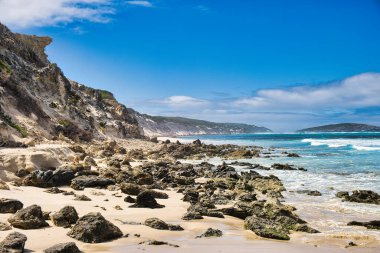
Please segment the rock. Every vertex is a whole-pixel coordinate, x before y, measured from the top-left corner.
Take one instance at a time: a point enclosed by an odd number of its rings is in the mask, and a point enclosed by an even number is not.
[[[14,199],[10,199],[0,198],[0,213],[15,213],[19,210],[23,208],[23,203],[19,201]]]
[[[97,164],[95,160],[91,157],[90,156],[86,156],[83,161],[84,163],[84,164],[92,166],[97,166]]]
[[[5,231],[13,229],[12,228],[9,224],[1,222],[0,223],[0,231]]]
[[[184,196],[182,200],[186,202],[189,202],[193,204],[194,203],[198,202],[199,196],[199,192],[198,192],[195,190],[187,190],[189,191],[184,192]]]
[[[82,190],[85,188],[105,188],[109,185],[113,185],[116,182],[112,179],[102,177],[98,176],[79,176],[72,180],[71,185],[70,185],[73,189],[78,190]]]
[[[27,237],[25,235],[18,232],[15,232],[8,234],[5,239],[1,242],[0,243],[0,252],[5,253],[22,253],[24,252],[25,242],[27,241]]]
[[[44,191],[45,192],[53,194],[58,194],[66,192],[64,190],[60,190],[60,189],[56,187],[53,187]]]
[[[128,196],[124,198],[124,201],[128,203],[135,203],[136,201],[137,200],[131,197],[132,196]]]
[[[67,228],[71,226],[71,224],[75,224],[76,222],[79,218],[77,213],[74,207],[70,206],[65,206],[60,210],[52,215],[51,214],[51,219],[53,223],[57,226]]]
[[[99,243],[119,238],[123,236],[123,234],[119,228],[110,222],[105,219],[100,213],[89,213],[78,219],[78,220],[67,235],[73,238],[83,242],[90,243]]]
[[[167,242],[155,240],[148,240],[150,241],[145,241],[138,244],[144,244],[158,246],[163,245],[167,245],[173,247],[179,247],[178,245],[172,244]]]
[[[7,183],[0,179],[0,190],[10,190],[9,185],[8,187]]]
[[[66,243],[63,243],[57,244],[44,250],[44,253],[81,253],[81,252],[74,242],[70,242]]]
[[[322,195],[319,191],[315,190],[298,190],[297,193],[302,194],[306,194],[310,196],[322,196]]]
[[[55,170],[37,170],[26,176],[23,180],[23,185],[30,186],[40,187],[44,188],[49,187],[56,187],[61,186],[68,185],[72,182],[70,181],[75,177],[75,173],[73,170],[67,169],[59,169]]]
[[[380,205],[380,195],[375,192],[368,190],[355,190],[350,196],[344,195],[343,198],[345,201],[361,203],[374,204]]]
[[[202,215],[199,212],[191,210],[191,211],[186,212],[183,216],[182,219],[185,220],[196,220],[203,219]]]
[[[250,216],[245,219],[244,227],[254,232],[259,236],[266,238],[276,239],[281,240],[289,240],[289,230],[283,227],[280,223],[275,221],[257,217],[255,216]]]
[[[153,193],[150,191],[145,191],[138,194],[138,195],[136,199],[136,203],[130,206],[130,207],[135,208],[162,208],[165,206],[163,205],[158,204],[154,197]]]
[[[363,226],[367,228],[368,229],[375,229],[380,230],[380,220],[372,220],[374,221],[364,222],[352,221],[347,224],[349,226]]]
[[[8,222],[14,227],[22,229],[35,229],[49,226],[49,225],[45,220],[40,206],[36,205],[32,205],[30,206],[25,208],[18,211],[12,216],[8,219]]]
[[[117,210],[123,210],[123,208],[121,206],[117,205],[113,207]]]
[[[349,197],[349,192],[345,191],[341,191],[337,192],[335,196],[338,198],[341,198],[346,199],[344,198]]]
[[[120,188],[123,193],[136,196],[143,191],[146,190],[145,188],[139,185],[132,183],[124,183],[120,185]]]
[[[74,200],[81,201],[92,201],[91,198],[90,198],[85,195],[75,195],[75,196]]]
[[[174,225],[168,224],[165,222],[157,218],[150,218],[146,220],[145,220],[144,224],[152,228],[160,230],[180,231],[184,230],[181,226],[177,225]]]
[[[208,228],[202,235],[198,236],[197,237],[197,238],[208,237],[221,237],[223,235],[222,231],[218,229]]]

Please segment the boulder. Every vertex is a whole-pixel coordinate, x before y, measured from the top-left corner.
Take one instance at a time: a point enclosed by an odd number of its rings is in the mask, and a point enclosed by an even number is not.
[[[122,237],[123,234],[119,228],[107,220],[99,213],[89,213],[78,219],[74,226],[72,227],[70,231],[67,235],[73,238],[83,242],[90,243],[99,243],[108,241]]]
[[[70,185],[73,189],[78,190],[82,190],[85,188],[106,188],[107,186],[115,184],[115,181],[112,179],[102,177],[98,176],[79,176],[72,180],[71,185]]]
[[[180,231],[184,230],[181,226],[177,225],[174,225],[168,224],[165,222],[157,218],[150,218],[146,220],[145,220],[144,224],[152,228],[160,230]]]
[[[77,213],[74,207],[70,206],[66,206],[62,208],[62,209],[50,216],[53,223],[57,226],[67,228],[76,223],[79,218]]]
[[[132,198],[134,197],[128,196],[124,198],[124,201],[128,203],[135,203],[136,201],[136,199]]]
[[[352,221],[347,224],[349,226],[363,226],[367,228],[368,229],[375,229],[380,230],[380,220],[372,220],[374,221],[364,222]]]
[[[377,193],[370,190],[357,190],[352,192],[352,194],[348,196],[344,196],[344,200],[346,201],[353,202],[361,203],[374,204],[380,205],[380,195]]]
[[[0,213],[15,213],[19,210],[23,208],[23,203],[17,200],[13,199],[0,198]]]
[[[222,231],[218,229],[208,228],[204,233],[199,236],[197,236],[197,238],[208,237],[221,237],[223,235]]]
[[[135,208],[163,208],[164,206],[157,203],[157,201],[156,201],[153,193],[151,192],[153,191],[144,191],[137,195],[136,199],[136,203],[130,206],[130,207]]]
[[[306,194],[310,196],[322,196],[321,192],[320,192],[316,190],[298,190],[297,193],[302,194]]]
[[[57,244],[44,250],[43,252],[46,253],[81,253],[81,252],[74,242],[69,242],[67,243],[63,243]]]
[[[63,169],[51,170],[38,170],[34,171],[25,177],[22,181],[23,185],[39,187],[44,187],[42,188],[51,187],[56,187],[60,186],[69,185],[74,177],[75,177],[75,172],[69,169],[65,169],[61,168]]]
[[[289,240],[289,230],[287,229],[278,222],[271,220],[258,217],[254,216],[250,216],[245,219],[244,227],[254,232],[259,236],[266,238],[268,238],[280,240]]]
[[[7,183],[0,179],[0,190],[10,190],[9,185],[8,187]]]
[[[36,205],[32,205],[30,206],[25,208],[18,211],[12,216],[8,219],[8,222],[14,227],[22,229],[35,229],[49,226],[49,225],[45,220],[40,206]]]
[[[124,183],[120,185],[120,188],[123,193],[136,196],[141,192],[145,190],[145,188],[139,185],[132,183]]]
[[[0,243],[0,252],[5,253],[22,253],[24,252],[25,242],[27,241],[27,237],[23,234],[18,232],[15,232],[8,234],[5,239],[1,242]]]

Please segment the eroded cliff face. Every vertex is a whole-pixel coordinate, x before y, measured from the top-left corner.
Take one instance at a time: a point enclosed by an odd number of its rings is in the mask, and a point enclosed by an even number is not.
[[[141,137],[141,131],[134,115],[123,105],[117,102],[111,93],[90,88],[67,79],[58,66],[49,61],[45,52],[45,47],[51,43],[51,38],[16,34],[12,33],[8,28],[0,23],[0,103],[1,139],[8,139],[15,134],[19,137],[52,138],[62,135],[74,140],[88,141],[94,138],[118,137],[116,138]]]

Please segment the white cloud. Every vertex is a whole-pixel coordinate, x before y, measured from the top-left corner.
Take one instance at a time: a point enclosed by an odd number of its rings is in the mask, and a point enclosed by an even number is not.
[[[181,116],[219,122],[239,122],[266,126],[276,131],[289,131],[319,125],[334,123],[351,122],[366,123],[380,125],[380,89],[380,73],[364,73],[343,80],[322,85],[306,85],[280,89],[266,89],[260,90],[250,97],[219,97],[207,100],[186,96],[175,96],[169,97],[162,101],[149,105],[145,103],[146,108],[141,111],[156,115]]]
[[[13,28],[19,28],[55,25],[63,23],[69,23],[77,20],[104,23],[111,21],[109,15],[114,13],[114,11],[111,7],[112,0],[0,0],[0,21]]]
[[[134,0],[132,1],[126,1],[127,4],[139,6],[146,7],[153,7],[153,4],[149,1]]]
[[[163,104],[165,104],[174,107],[195,107],[204,106],[208,105],[208,101],[191,97],[189,96],[171,96],[160,102]]]
[[[352,109],[375,106],[380,106],[380,73],[365,73],[345,79],[343,81],[317,86],[312,86],[308,85],[295,87],[288,89],[266,89],[258,91],[256,95],[251,97],[241,98],[233,102],[233,105],[237,107],[247,107],[251,110],[271,110],[275,111],[292,110],[290,111],[314,110],[321,111],[331,109]]]

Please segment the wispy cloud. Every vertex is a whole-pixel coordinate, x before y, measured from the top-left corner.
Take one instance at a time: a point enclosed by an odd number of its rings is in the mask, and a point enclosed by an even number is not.
[[[135,0],[131,1],[126,1],[127,4],[132,5],[138,6],[151,8],[154,7],[153,3],[149,1],[138,0]]]
[[[305,85],[279,89],[263,89],[255,92],[251,97],[236,97],[218,96],[212,99],[203,99],[187,96],[173,96],[160,101],[160,105],[147,106],[145,112],[161,115],[190,117],[221,122],[241,122],[262,125],[280,131],[295,130],[319,124],[325,124],[337,122],[355,122],[370,123],[380,125],[380,73],[364,73],[335,82],[319,85]]]
[[[87,21],[101,23],[106,23],[110,21],[110,15],[114,14],[115,11],[112,7],[112,0],[0,0],[0,21],[13,28],[21,28],[41,26],[50,26],[65,23],[70,23],[76,21]]]
[[[172,96],[160,101],[159,102],[159,103],[169,105],[167,106],[174,107],[194,107],[207,106],[209,102],[205,100],[201,99],[194,98],[189,96]]]

